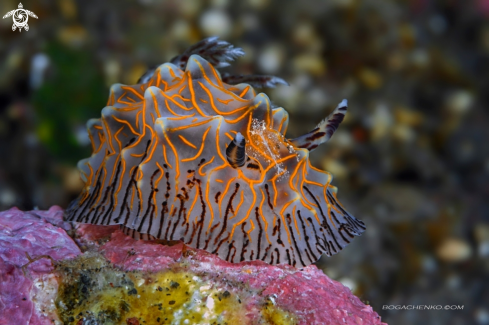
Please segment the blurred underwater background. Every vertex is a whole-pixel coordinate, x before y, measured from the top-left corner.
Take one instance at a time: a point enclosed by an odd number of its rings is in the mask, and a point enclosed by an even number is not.
[[[399,1],[377,0],[251,0],[241,1],[219,0],[141,0],[137,1],[25,0],[22,5],[40,18],[29,18],[30,31],[12,32],[12,18],[0,20],[0,211],[16,206],[24,210],[58,205],[64,208],[78,195],[83,184],[76,168],[77,161],[90,155],[91,148],[85,125],[89,118],[98,118],[107,101],[110,85],[114,83],[134,84],[148,67],[166,62],[202,38],[216,35],[245,51],[246,55],[222,71],[245,74],[272,74],[287,80],[290,85],[264,90],[275,104],[286,108],[290,118],[287,138],[294,138],[311,130],[345,97],[349,103],[347,116],[330,141],[311,153],[312,164],[331,173],[341,202],[352,214],[366,223],[368,230],[337,255],[322,258],[317,264],[328,276],[343,283],[382,316],[382,320],[390,324],[489,324],[489,109],[489,0],[409,0]],[[464,305],[463,310],[387,310],[383,305]],[[3,14],[18,7],[18,1],[2,0],[0,10]]]

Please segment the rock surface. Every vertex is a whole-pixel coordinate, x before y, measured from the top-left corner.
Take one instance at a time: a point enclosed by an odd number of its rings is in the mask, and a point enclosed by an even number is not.
[[[23,212],[15,208],[0,213],[0,324],[50,324],[54,323],[101,324],[110,317],[120,324],[173,324],[213,323],[232,324],[237,320],[243,324],[384,324],[370,306],[364,304],[340,283],[330,279],[313,265],[299,270],[288,265],[271,266],[263,262],[228,263],[204,251],[189,248],[180,243],[170,246],[144,241],[138,241],[126,236],[116,227],[106,227],[87,225],[78,225],[74,229],[62,220],[63,209],[53,206],[50,210]],[[104,302],[107,297],[125,305],[114,312],[106,313],[111,302]],[[84,292],[75,299],[76,303],[67,300],[67,293]],[[72,308],[77,310],[75,317],[69,316]],[[72,283],[67,284],[66,274],[70,274]],[[30,261],[26,253],[35,261],[23,268]],[[82,282],[88,285],[77,287]],[[74,234],[72,239],[67,232]],[[79,315],[80,309],[85,314]]]
[[[51,301],[50,292],[56,294],[57,290],[53,276],[54,268],[49,258],[40,259],[23,268],[22,267],[29,263],[27,252],[33,260],[42,256],[49,256],[55,261],[73,258],[81,254],[81,250],[65,231],[70,229],[70,225],[63,222],[63,210],[58,207],[53,207],[47,211],[36,211],[24,212],[14,208],[0,213],[0,325],[15,324],[50,324],[54,321],[59,321],[55,306]],[[48,289],[45,284],[53,284]],[[45,288],[41,289],[44,281]]]

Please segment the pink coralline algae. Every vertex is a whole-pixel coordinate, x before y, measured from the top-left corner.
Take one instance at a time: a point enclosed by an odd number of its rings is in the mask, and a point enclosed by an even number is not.
[[[55,261],[74,258],[82,252],[65,230],[69,230],[69,223],[63,222],[63,210],[58,207],[53,207],[47,211],[36,211],[24,212],[14,208],[0,213],[0,325],[14,324],[18,325],[25,324],[51,324],[53,320],[58,320],[54,305],[50,300],[56,297],[56,283],[54,275],[54,268],[49,258],[42,258],[21,269],[30,262],[26,253],[33,259],[43,256],[49,256]],[[43,284],[53,286],[53,288],[42,288]]]
[[[314,265],[299,269],[288,265],[273,266],[261,261],[229,263],[205,251],[187,247],[178,241],[171,246],[149,241],[138,241],[124,234],[116,227],[108,227],[76,224],[73,230],[69,224],[62,221],[62,210],[56,206],[47,211],[37,211],[23,212],[15,208],[0,213],[0,324],[101,324],[109,320],[106,314],[85,310],[83,316],[79,316],[80,305],[69,301],[61,302],[60,293],[67,270],[70,262],[95,254],[103,257],[108,270],[128,279],[136,273],[143,274],[138,281],[127,281],[131,290],[121,298],[125,300],[126,307],[109,315],[114,324],[144,323],[149,324],[199,324],[212,323],[212,311],[221,315],[222,323],[234,324],[229,320],[238,319],[233,313],[239,313],[240,324],[384,324],[370,306],[364,304],[343,285],[330,279]],[[185,282],[176,283],[172,280],[170,285],[157,284],[158,278],[155,274],[178,277],[184,274],[200,286],[185,287]],[[172,293],[174,298],[166,305],[152,300],[145,308],[142,300],[160,291]],[[159,317],[152,311],[155,320],[145,317],[143,312],[137,314],[135,302],[139,299],[137,307],[162,313],[173,308],[171,320]],[[65,306],[77,307],[76,317],[63,318],[63,313],[71,312]],[[178,298],[177,288],[185,288],[188,297]],[[228,302],[223,310],[219,310],[221,300]],[[114,291],[117,283],[111,280],[109,288]],[[104,294],[100,292],[98,299],[103,300]],[[92,274],[100,274],[100,267]],[[69,274],[74,274],[80,270],[71,270]],[[98,288],[103,288],[98,277]],[[81,270],[91,268],[85,264]],[[200,316],[195,313],[202,309]],[[157,289],[151,292],[152,285]],[[198,300],[194,306],[192,300]],[[89,291],[96,290],[92,286]]]

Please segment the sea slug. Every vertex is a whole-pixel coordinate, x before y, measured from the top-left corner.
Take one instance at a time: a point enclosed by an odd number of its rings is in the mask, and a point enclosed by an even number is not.
[[[109,99],[100,119],[90,119],[87,125],[93,148],[92,156],[78,163],[85,186],[79,197],[66,209],[66,220],[101,225],[121,225],[126,233],[138,239],[180,240],[189,246],[206,250],[230,262],[261,260],[271,264],[287,263],[297,267],[306,266],[318,260],[322,254],[334,255],[365,231],[365,225],[346,211],[336,198],[336,188],[331,185],[332,175],[311,166],[308,153],[330,138],[343,119],[347,108],[346,100],[342,101],[333,112],[308,134],[289,140],[284,138],[289,120],[286,110],[273,106],[265,93],[256,94],[252,87],[269,87],[285,81],[269,76],[222,76],[217,69],[228,65],[230,61],[244,54],[241,50],[214,37],[199,42],[171,61],[147,72],[135,86],[116,84],[111,87]]]

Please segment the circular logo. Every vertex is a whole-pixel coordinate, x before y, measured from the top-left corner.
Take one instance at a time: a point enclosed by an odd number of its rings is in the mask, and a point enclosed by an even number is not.
[[[23,27],[27,24],[28,18],[28,16],[24,9],[17,9],[14,14],[13,17],[14,24],[18,27],[22,28]]]
[[[37,19],[38,17],[31,11],[23,9],[23,5],[19,2],[18,8],[10,11],[3,16],[3,20],[4,19],[12,16],[13,20],[12,30],[14,31],[18,29],[19,33],[24,28],[27,32],[29,29],[29,25],[27,24],[28,20],[29,15],[30,16]]]

